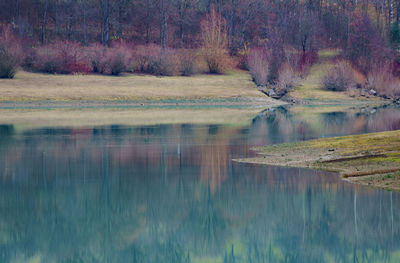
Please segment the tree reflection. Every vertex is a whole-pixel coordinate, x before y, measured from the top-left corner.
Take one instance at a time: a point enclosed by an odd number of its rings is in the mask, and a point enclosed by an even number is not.
[[[398,117],[391,108],[367,113],[322,114],[323,121],[318,128],[294,117],[284,108],[260,113],[249,127],[199,126],[189,125],[165,125],[146,127],[132,127],[116,126],[79,129],[45,129],[17,132],[12,126],[0,127],[1,138],[0,143],[0,262],[25,262],[34,259],[44,262],[231,262],[396,262],[400,244],[399,209],[400,195],[342,183],[335,175],[306,170],[233,164],[231,158],[250,154],[249,148],[253,145],[303,139],[323,134],[327,131],[334,133],[350,133],[356,131],[372,131],[394,127]],[[392,117],[386,119],[387,123],[382,120],[383,115]]]

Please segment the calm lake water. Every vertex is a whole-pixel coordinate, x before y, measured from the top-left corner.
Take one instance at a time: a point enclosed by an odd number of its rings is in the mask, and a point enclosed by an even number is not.
[[[400,194],[353,185],[342,181],[334,174],[309,170],[248,165],[233,163],[230,159],[252,155],[251,146],[339,135],[400,129],[400,110],[389,108],[320,114],[317,121],[301,118],[284,108],[262,111],[248,126],[196,125],[161,125],[138,127],[116,125],[104,127],[27,129],[21,131],[12,125],[0,125],[0,262],[152,262],[156,263],[203,262],[239,263],[246,262],[400,262]]]

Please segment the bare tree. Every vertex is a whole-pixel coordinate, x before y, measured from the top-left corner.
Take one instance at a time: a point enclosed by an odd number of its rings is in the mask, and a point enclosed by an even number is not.
[[[146,43],[148,44],[150,43],[150,39],[151,23],[151,16],[152,4],[152,0],[146,0],[146,7],[145,5],[146,11],[145,23],[146,31]]]
[[[127,11],[129,5],[131,0],[118,0],[116,4],[117,4],[117,9],[118,15],[117,13],[118,23],[118,29],[117,34],[119,38],[122,38],[123,36],[123,28],[125,23],[125,19]]]
[[[201,30],[202,44],[203,54],[208,67],[210,73],[220,73],[224,71],[226,66],[226,62],[228,42],[226,21],[219,12],[212,8],[211,13],[206,15],[205,19],[201,21]]]
[[[42,17],[41,34],[41,41],[43,45],[46,41],[46,28],[48,16],[49,2],[48,0],[41,0],[43,1],[39,2],[40,6],[40,8],[42,11]]]
[[[160,0],[159,3],[160,26],[160,43],[163,49],[165,49],[167,45],[168,37],[168,21],[169,13],[168,15],[169,10],[170,2],[169,0]]]
[[[174,2],[177,15],[177,23],[178,27],[177,34],[181,45],[185,43],[185,36],[187,29],[186,29],[189,24],[192,23],[193,17],[191,17],[193,14],[192,10],[197,6],[199,1],[197,0],[176,0]]]
[[[82,7],[83,23],[83,41],[84,45],[87,45],[88,41],[87,36],[87,14],[88,4],[88,0],[81,0]]]
[[[240,6],[239,18],[240,32],[239,31],[240,35],[239,41],[236,47],[237,48],[242,48],[244,44],[246,38],[246,34],[248,26],[251,21],[256,15],[263,7],[263,1],[257,0],[242,0],[242,2]]]
[[[101,13],[102,31],[102,42],[104,46],[108,46],[109,41],[110,21],[111,11],[110,0],[100,0]]]

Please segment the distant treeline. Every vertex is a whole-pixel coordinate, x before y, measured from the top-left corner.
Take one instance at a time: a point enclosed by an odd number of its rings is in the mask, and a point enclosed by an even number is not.
[[[361,30],[375,30],[376,34],[387,42],[398,43],[400,39],[399,26],[400,0],[1,0],[0,5],[0,23],[11,24],[20,37],[30,39],[35,43],[40,42],[46,44],[57,39],[79,41],[86,45],[96,41],[108,45],[114,40],[121,39],[138,44],[156,43],[164,47],[197,47],[200,43],[200,22],[213,7],[226,19],[229,48],[233,51],[267,40],[272,40],[304,50],[309,50],[325,46],[332,46],[346,48],[351,38],[350,26],[360,16],[369,18],[373,28],[365,28]],[[366,32],[366,37],[374,36],[375,32]]]

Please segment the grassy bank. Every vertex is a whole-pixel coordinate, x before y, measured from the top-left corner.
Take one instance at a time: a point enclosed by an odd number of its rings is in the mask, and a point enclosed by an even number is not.
[[[57,75],[25,72],[21,71],[16,74],[15,79],[0,79],[0,108],[12,108],[61,107],[104,106],[98,104],[115,104],[123,106],[139,106],[144,104],[165,105],[181,104],[186,105],[244,105],[271,106],[287,104],[285,102],[269,98],[257,89],[249,73],[245,71],[236,70],[224,75],[201,74],[188,77],[177,76],[169,77],[159,77],[147,75],[127,74],[117,77],[91,74],[87,75]],[[331,59],[332,54],[324,50],[319,56],[318,62],[312,66],[308,75],[299,82],[294,89],[288,95],[305,104],[321,105],[336,104],[346,105],[380,103],[385,103],[382,99],[375,97],[368,97],[353,96],[347,92],[336,92],[323,90],[321,86],[321,80],[326,73],[334,64]]]
[[[127,74],[119,77],[115,77],[98,75],[54,75],[23,72],[18,72],[14,79],[0,79],[0,102],[40,102],[45,101],[51,102],[58,101],[64,102],[89,101],[149,101],[176,100],[223,99],[234,98],[240,101],[241,98],[248,100],[261,100],[266,104],[272,103],[273,100],[268,98],[256,89],[249,74],[243,71],[237,71],[224,75],[211,75],[205,74],[188,77],[158,77],[146,75],[141,75]]]
[[[342,177],[348,180],[359,184],[400,191],[400,131],[391,131],[376,133],[339,137],[276,145],[255,148],[259,156],[254,158],[241,159],[236,161],[241,162],[294,167],[318,169],[339,172]]]
[[[384,100],[376,96],[360,96],[360,94],[353,90],[341,91],[332,91],[323,89],[322,84],[324,76],[337,64],[337,56],[339,56],[341,51],[339,50],[324,49],[320,51],[319,50],[317,62],[311,67],[307,76],[301,79],[289,93],[289,96],[304,104],[359,104],[380,103],[384,103]],[[364,76],[361,73],[354,71],[355,77],[359,82],[365,82]]]

